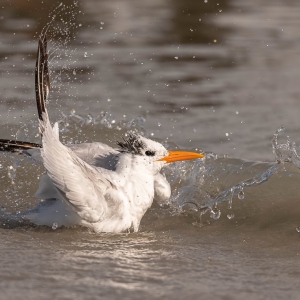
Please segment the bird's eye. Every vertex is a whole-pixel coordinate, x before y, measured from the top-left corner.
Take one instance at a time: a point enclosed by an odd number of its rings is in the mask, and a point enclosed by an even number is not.
[[[153,151],[147,150],[146,152],[145,150],[145,155],[148,156],[154,156],[155,154],[155,152]]]

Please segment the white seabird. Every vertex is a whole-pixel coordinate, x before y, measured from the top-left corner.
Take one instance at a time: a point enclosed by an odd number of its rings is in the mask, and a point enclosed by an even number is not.
[[[48,69],[48,60],[46,35],[44,33],[39,41],[35,75],[36,85],[36,96],[39,119],[39,127],[42,138],[42,145],[17,141],[1,140],[0,145],[1,150],[27,149],[32,156],[42,160],[48,173],[41,178],[38,190],[34,196],[42,200],[38,206],[33,209],[19,213],[18,217],[38,225],[45,225],[55,228],[62,226],[70,226],[78,224],[89,228],[96,232],[110,232],[117,233],[129,230],[138,231],[141,220],[147,210],[152,204],[155,195],[165,200],[169,198],[171,193],[170,185],[160,171],[167,163],[184,160],[203,158],[203,154],[179,151],[168,151],[162,144],[130,132],[123,141],[118,143],[118,148],[114,149],[104,143],[87,143],[69,146],[65,146],[60,142],[58,123],[51,126],[45,104],[50,90],[50,83]]]

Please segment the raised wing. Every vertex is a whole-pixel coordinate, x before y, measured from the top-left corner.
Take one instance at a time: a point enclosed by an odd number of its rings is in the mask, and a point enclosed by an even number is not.
[[[111,147],[105,144],[98,142],[94,142],[92,143],[86,143],[67,145],[75,154],[85,162],[90,165],[95,167],[99,167],[103,168],[107,170],[115,171],[116,167],[119,157],[119,152]],[[0,151],[11,152],[16,152],[21,154],[28,155],[35,161],[42,162],[41,151],[42,145],[34,143],[15,140],[4,139],[0,139]]]
[[[87,164],[70,149],[63,145],[59,140],[57,132],[51,126],[45,104],[45,101],[48,95],[50,86],[47,57],[47,44],[46,37],[44,34],[39,41],[36,69],[36,100],[39,114],[40,130],[42,137],[42,146],[41,153],[44,165],[48,172],[48,175],[63,197],[73,208],[81,218],[89,222],[98,222],[108,215],[109,207],[118,203],[107,203],[105,196],[108,190],[114,187],[109,180],[105,178],[105,173],[110,171],[93,167]]]
[[[35,81],[36,99],[38,114],[40,121],[43,117],[43,112],[47,111],[46,110],[45,103],[50,91],[50,81],[48,63],[47,42],[47,38],[46,34],[42,34],[39,40],[38,50],[37,55],[35,73]]]
[[[118,158],[119,152],[107,145],[99,142],[92,143],[88,143],[76,144],[68,146],[78,156],[84,161],[90,165],[103,168],[109,170],[115,171],[116,167],[119,157]]]
[[[97,222],[103,219],[108,213],[110,205],[114,205],[115,203],[108,204],[105,197],[106,193],[110,189],[114,187],[109,180],[105,178],[105,171],[103,168],[99,173],[99,170],[87,164],[81,159],[70,149],[65,146],[58,140],[54,134],[47,115],[43,113],[43,117],[45,120],[44,124],[39,125],[43,128],[43,148],[41,151],[45,168],[47,169],[49,177],[60,192],[65,200],[69,202],[80,217],[89,222]]]

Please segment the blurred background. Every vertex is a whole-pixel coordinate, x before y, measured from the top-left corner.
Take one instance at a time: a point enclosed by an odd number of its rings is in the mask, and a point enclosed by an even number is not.
[[[38,35],[48,26],[52,76],[52,91],[49,103],[50,112],[54,121],[60,120],[62,113],[68,114],[72,111],[82,116],[98,117],[105,111],[110,123],[140,119],[147,121],[143,124],[147,135],[165,141],[176,143],[182,148],[200,148],[220,154],[227,154],[231,157],[253,160],[274,160],[271,144],[272,135],[282,125],[286,127],[289,135],[298,143],[300,100],[300,54],[299,49],[300,3],[294,0],[274,1],[256,0],[252,1],[230,0],[194,0],[106,1],[96,0],[76,1],[0,0],[0,70],[1,74],[0,91],[0,133],[3,138],[19,138],[38,142],[36,114],[34,100],[34,68]],[[78,141],[102,139],[93,133],[78,137]]]

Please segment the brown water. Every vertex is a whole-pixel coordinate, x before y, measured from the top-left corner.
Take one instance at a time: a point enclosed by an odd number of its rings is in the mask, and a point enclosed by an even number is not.
[[[300,251],[299,158],[296,154],[299,148],[300,74],[299,1],[237,1],[232,0],[208,1],[177,0],[171,1],[110,1],[88,0],[74,6],[70,0],[62,2],[32,0],[28,1],[0,1],[0,137],[39,142],[37,116],[34,101],[34,68],[38,34],[53,17],[54,21],[49,28],[52,89],[48,107],[52,121],[61,120],[61,136],[65,142],[104,141],[112,145],[127,130],[133,128],[172,147],[176,145],[185,149],[201,148],[209,155],[204,163],[188,162],[171,166],[165,171],[172,185],[173,195],[169,206],[154,205],[143,219],[140,232],[136,234],[94,234],[82,228],[58,229],[11,226],[7,220],[1,220],[0,237],[1,268],[0,273],[1,299],[256,299],[300,299],[299,260]],[[44,168],[27,157],[0,153],[0,205],[9,211],[17,211],[33,206],[36,202],[33,196]],[[288,129],[273,144],[277,159],[282,164],[276,164],[271,142],[275,131],[282,125]],[[290,135],[292,142],[286,142],[285,134]]]

